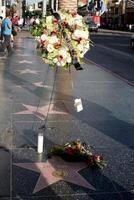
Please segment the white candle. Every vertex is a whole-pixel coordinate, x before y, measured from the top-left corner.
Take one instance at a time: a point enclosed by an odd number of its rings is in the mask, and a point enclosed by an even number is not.
[[[43,145],[44,137],[42,132],[40,133],[38,133],[38,151],[37,149],[38,153],[42,153],[43,151]]]
[[[74,102],[74,106],[77,112],[79,112],[83,110],[82,102],[81,99],[75,99]]]

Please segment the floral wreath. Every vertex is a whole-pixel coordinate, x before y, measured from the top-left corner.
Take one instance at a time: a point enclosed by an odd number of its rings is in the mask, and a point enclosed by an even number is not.
[[[62,32],[66,33],[70,43],[69,45],[71,45],[79,63],[83,63],[84,54],[88,51],[90,47],[90,43],[88,27],[84,21],[83,17],[79,15],[75,12],[66,11],[64,14],[62,12],[58,12],[60,16],[61,20],[60,21],[60,25],[59,27],[59,22],[53,15],[47,16],[41,20],[40,24],[33,27],[32,31],[32,35],[35,36],[38,42],[38,46],[41,50],[43,60],[47,63],[52,67],[58,66],[62,67],[66,69],[70,67],[73,63],[73,61],[69,46],[67,44]]]
[[[97,154],[93,153],[91,149],[91,146],[86,144],[87,143],[82,143],[78,138],[77,140],[70,142],[68,142],[62,145],[55,145],[49,150],[48,157],[50,158],[54,155],[59,156],[64,160],[70,162],[86,162],[87,164],[87,166],[94,168],[103,169],[106,165],[106,163],[102,156]]]

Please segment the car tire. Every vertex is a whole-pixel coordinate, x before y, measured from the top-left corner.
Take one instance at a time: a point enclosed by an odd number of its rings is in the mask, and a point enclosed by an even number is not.
[[[134,49],[134,41],[131,41],[130,43],[131,49]]]

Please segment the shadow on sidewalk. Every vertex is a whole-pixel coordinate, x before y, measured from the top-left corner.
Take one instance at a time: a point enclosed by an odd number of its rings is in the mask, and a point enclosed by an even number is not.
[[[53,103],[55,102],[55,103],[59,101],[59,99],[61,103],[64,102],[64,104],[68,113],[83,123],[85,123],[101,132],[107,136],[112,138],[113,139],[117,142],[122,144],[128,147],[133,149],[134,147],[132,143],[134,139],[134,134],[133,136],[134,130],[134,125],[127,122],[119,119],[114,116],[111,111],[100,105],[93,102],[82,99],[83,103],[84,110],[82,112],[78,113],[74,110],[73,102],[74,96],[67,95],[64,93],[59,92],[55,92],[54,94]],[[4,77],[5,75],[5,79],[8,79],[17,85],[18,83],[29,92],[35,95],[40,98],[41,101],[42,97],[43,99],[41,90],[44,90],[44,88],[36,88],[35,86],[35,90],[29,88],[30,83],[27,81],[23,79],[19,78],[15,75],[10,73],[10,72],[6,71]],[[45,89],[46,93],[48,90],[50,93],[50,89],[46,88]],[[68,99],[72,99],[72,102],[67,102]],[[58,109],[58,104],[56,104],[56,105]],[[55,89],[58,91],[58,88]],[[33,87],[32,83],[31,86]]]
[[[110,111],[104,107],[91,101],[83,100],[83,104],[84,110],[83,112],[74,114],[76,118],[80,120],[83,123],[85,123],[101,132],[103,134],[111,138],[117,142],[126,146],[133,149],[134,147],[133,140],[134,142],[134,125],[125,121],[119,119],[114,116],[111,111]]]
[[[99,131],[103,134],[111,138],[117,142],[124,145],[129,148],[134,149],[134,143],[133,145],[134,137],[134,125],[128,122],[115,117],[111,111],[104,107],[99,105],[99,104],[83,99],[82,98],[83,106],[84,110],[82,112],[78,113],[76,112],[74,108],[74,104],[73,99],[78,97],[68,96],[64,94],[66,93],[63,93],[57,92],[55,95],[53,100],[58,99],[63,99],[61,98],[65,99],[60,101],[63,102],[64,102],[65,107],[68,112],[72,117],[73,115],[74,120],[76,119],[80,121],[81,123],[86,124],[90,127],[92,127]],[[67,102],[66,98],[67,99],[72,99],[72,102]],[[56,104],[57,106],[59,105],[57,104]]]

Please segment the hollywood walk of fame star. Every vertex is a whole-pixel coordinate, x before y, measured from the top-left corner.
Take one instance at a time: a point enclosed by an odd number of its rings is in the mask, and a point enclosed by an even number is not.
[[[34,86],[42,88],[51,88],[51,86],[46,85],[45,86],[43,82],[35,82],[37,83],[32,83]]]
[[[35,193],[47,187],[48,186],[61,180],[69,182],[92,190],[95,190],[95,188],[84,178],[78,173],[81,170],[87,167],[88,166],[84,163],[80,162],[66,162],[59,157],[55,157],[57,156],[53,157],[51,158],[53,159],[49,159],[45,162],[35,163],[14,163],[14,165],[20,167],[40,173],[40,175],[34,189],[33,193]]]
[[[28,69],[24,69],[26,70],[15,70],[20,73],[18,74],[33,74],[38,75],[40,71]]]
[[[22,60],[18,62],[21,64],[26,64],[24,63],[31,64],[34,62],[26,60]]]
[[[48,108],[49,110],[49,114],[56,114],[54,115],[58,114],[59,115],[68,114],[68,113],[63,111],[59,111],[53,110],[53,106],[55,105],[51,104],[50,107],[50,109],[49,106],[49,105],[44,106],[40,107],[37,108],[37,106],[33,106],[24,104],[22,104],[26,109],[26,110],[15,113],[13,114],[20,115],[34,115],[39,118],[39,119],[44,120],[44,119],[47,115],[48,111]]]

